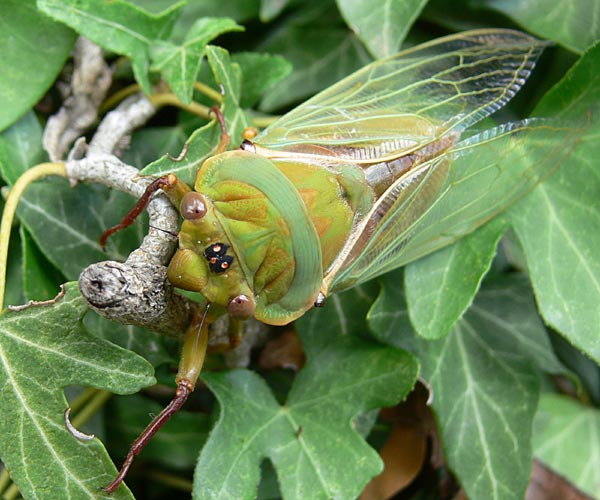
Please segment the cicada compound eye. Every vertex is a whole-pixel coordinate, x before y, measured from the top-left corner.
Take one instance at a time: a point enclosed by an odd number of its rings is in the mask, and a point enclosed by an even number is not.
[[[180,208],[180,212],[183,218],[187,220],[193,220],[203,218],[207,212],[207,206],[205,198],[199,193],[191,191],[185,194],[181,201]]]
[[[233,318],[243,320],[252,318],[254,316],[256,307],[254,301],[245,295],[241,294],[233,298],[229,303],[227,307],[228,312]]]

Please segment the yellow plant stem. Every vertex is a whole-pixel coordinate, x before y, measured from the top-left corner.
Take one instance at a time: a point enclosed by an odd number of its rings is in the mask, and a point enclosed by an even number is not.
[[[180,477],[170,473],[166,473],[158,470],[152,470],[149,475],[152,479],[158,481],[164,485],[171,486],[179,490],[191,493],[193,488],[193,483],[187,479]]]
[[[96,389],[94,394],[71,421],[72,425],[77,429],[88,421],[99,409],[103,407],[108,399],[112,396],[111,392],[104,390],[98,390]],[[71,407],[73,411],[73,406],[71,406]]]
[[[204,84],[200,82],[194,82],[194,88],[216,102],[220,104],[223,100],[223,96],[219,92]]]
[[[11,484],[9,488],[6,491],[3,496],[3,500],[15,500],[20,496],[20,492],[18,488],[15,484]]]
[[[0,494],[1,494],[8,488],[11,483],[11,480],[10,475],[5,465],[4,468],[0,474]]]
[[[18,202],[28,185],[35,181],[51,175],[66,177],[65,163],[43,163],[33,167],[22,174],[11,189],[7,198],[0,225],[0,309],[4,301],[4,296],[6,284],[6,278],[8,249],[13,220]]]
[[[70,404],[71,411],[73,414],[77,412],[81,408],[101,390],[91,387],[89,387],[84,390],[77,396],[73,400]]]
[[[138,84],[133,84],[128,86],[121,89],[110,96],[101,104],[98,111],[101,116],[106,113],[110,110],[115,107],[123,100],[129,96],[142,90]]]
[[[179,100],[173,93],[161,93],[152,95],[149,99],[152,104],[157,107],[161,107],[167,105],[172,105],[183,109],[208,120],[212,118],[210,108],[208,107],[193,101],[186,105]]]
[[[280,116],[263,116],[261,117],[256,117],[252,118],[252,124],[258,128],[266,128],[280,118]]]

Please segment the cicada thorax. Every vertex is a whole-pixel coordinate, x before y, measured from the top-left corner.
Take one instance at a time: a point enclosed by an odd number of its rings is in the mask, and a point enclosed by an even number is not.
[[[202,293],[210,302],[227,306],[240,295],[248,298],[255,306],[254,317],[270,324],[285,324],[300,316],[313,305],[320,290],[325,268],[331,263],[346,240],[355,221],[357,210],[367,211],[373,199],[359,168],[352,168],[333,172],[314,165],[286,161],[274,162],[260,155],[238,150],[220,154],[206,161],[198,172],[194,192],[186,194],[180,206],[184,219],[179,236],[180,246],[169,267],[169,278],[177,286]],[[195,199],[201,199],[201,209],[195,206]]]

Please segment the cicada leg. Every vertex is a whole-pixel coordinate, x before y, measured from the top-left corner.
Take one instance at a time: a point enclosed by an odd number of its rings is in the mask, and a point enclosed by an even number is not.
[[[104,231],[100,238],[100,243],[103,248],[105,247],[108,237],[117,232],[130,226],[146,207],[155,191],[162,189],[173,204],[178,208],[181,200],[185,194],[191,190],[186,184],[181,181],[173,174],[168,174],[154,180],[146,189],[144,193],[128,213],[123,218],[120,223]]]
[[[228,133],[224,117],[219,107],[214,105],[211,110],[215,115],[220,125],[221,129],[221,138],[216,150],[215,154],[219,154],[225,152],[229,145],[231,137]]]
[[[195,384],[203,366],[208,344],[208,327],[211,321],[207,320],[207,315],[210,306],[210,302],[202,313],[198,311],[185,335],[183,350],[176,379],[177,387],[176,394],[169,404],[151,422],[134,442],[131,447],[115,480],[102,490],[109,493],[113,492],[125,478],[135,458],[164,424],[183,406],[189,395],[194,390]]]

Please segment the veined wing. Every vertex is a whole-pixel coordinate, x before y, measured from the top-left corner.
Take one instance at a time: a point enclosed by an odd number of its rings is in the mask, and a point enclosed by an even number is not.
[[[411,48],[389,58],[374,62],[313,97],[272,124],[255,139],[258,145],[271,150],[322,156],[360,163],[373,163],[397,157],[419,149],[443,136],[452,130],[461,131],[502,107],[521,87],[529,75],[546,43],[521,32],[501,29],[471,31],[446,37]]]
[[[555,126],[544,120],[530,119],[497,127],[465,139],[443,155],[421,165],[398,180],[382,195],[373,208],[357,226],[336,260],[326,272],[323,293],[329,293],[350,287],[406,264],[451,243],[472,231],[499,213],[529,191],[556,168],[574,148],[581,134],[580,130]]]

